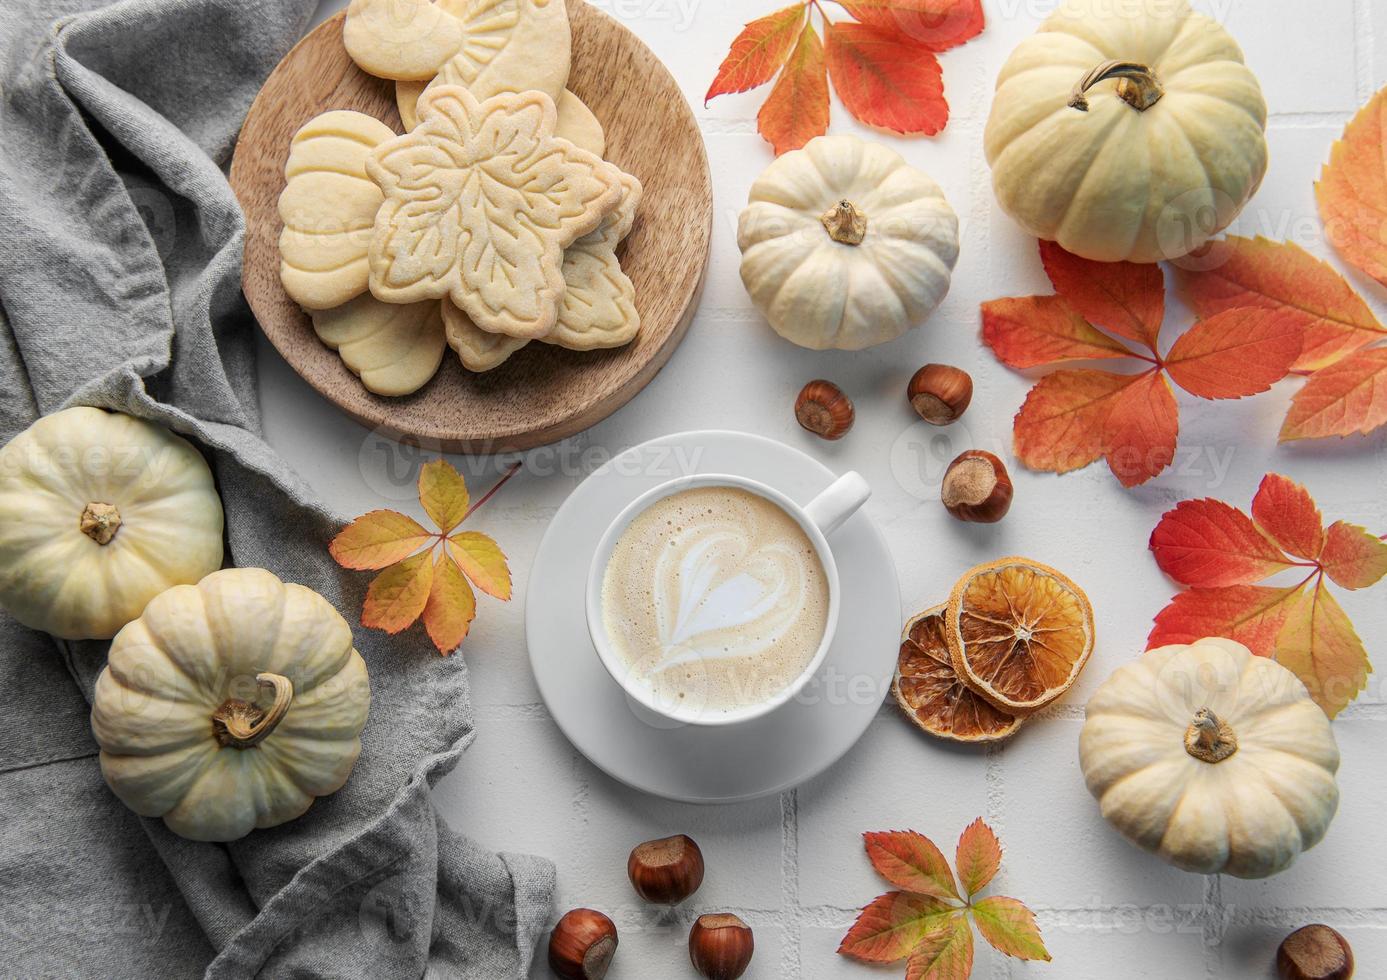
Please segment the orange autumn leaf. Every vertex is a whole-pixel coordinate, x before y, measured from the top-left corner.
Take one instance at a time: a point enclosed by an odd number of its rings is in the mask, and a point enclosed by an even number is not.
[[[1387,88],[1383,88],[1365,105],[1346,126],[1342,138],[1333,145],[1329,160],[1315,186],[1320,215],[1331,243],[1346,260],[1387,287],[1387,154]]]
[[[461,532],[448,537],[448,551],[470,580],[484,592],[502,600],[508,600],[511,596],[511,578],[505,556],[494,540],[483,534],[475,532]]]
[[[758,130],[771,143],[776,156],[802,147],[810,140],[826,132],[829,119],[829,97],[826,65],[823,45],[812,23],[805,22],[795,48],[758,116]]]
[[[1154,352],[1164,315],[1164,281],[1159,266],[1126,262],[1106,263],[1085,259],[1068,252],[1053,242],[1040,241],[1039,246],[1043,266],[1056,291],[1080,318],[1142,345]]]
[[[840,23],[827,26],[826,61],[833,85],[847,110],[862,122],[899,133],[936,134],[947,124],[949,111],[944,95],[941,69],[936,57],[894,31],[856,23]]]
[[[432,536],[422,525],[407,516],[394,511],[381,509],[370,512],[358,518],[336,536],[329,546],[330,554],[339,565],[353,570],[374,570],[384,568],[409,556],[429,541]]]
[[[1178,407],[1169,383],[1158,370],[1140,376],[1117,394],[1103,429],[1104,455],[1111,471],[1126,488],[1146,482],[1167,468],[1174,458],[1178,437]]]
[[[1190,393],[1206,399],[1240,398],[1264,392],[1287,375],[1300,355],[1303,341],[1303,329],[1294,319],[1278,312],[1258,309],[1231,309],[1196,322],[1178,338],[1165,359],[1166,368],[1172,380]]]
[[[1146,366],[1140,374],[1121,374],[1082,368],[1054,371],[1035,384],[1013,421],[1014,447],[1019,460],[1032,469],[1066,473],[1104,457],[1114,475],[1128,488],[1145,482],[1164,471],[1174,459],[1179,431],[1179,408],[1167,376],[1193,395],[1210,399],[1235,398],[1260,392],[1287,375],[1301,350],[1304,330],[1299,321],[1264,311],[1228,313],[1192,324],[1163,358],[1158,343],[1164,308],[1163,280],[1159,268],[1128,263],[1097,263],[1075,257],[1053,243],[1039,243],[1042,263],[1056,290],[1056,295],[997,299],[982,304],[983,340],[1002,363],[1019,370],[1075,360],[1127,358]],[[1131,348],[1099,327],[1147,347],[1149,354]]]
[[[369,585],[361,617],[362,625],[392,634],[400,632],[416,621],[424,610],[430,594],[434,572],[432,551],[425,551],[396,563],[382,571]]]
[[[993,878],[999,870],[1002,852],[1001,846],[995,834],[988,825],[978,818],[963,831],[957,844],[955,862],[959,879],[967,894],[972,895],[981,891]]]
[[[891,832],[868,832],[863,835],[866,852],[873,866],[881,876],[891,884],[908,892],[931,896],[947,901],[960,899],[948,862],[942,853],[929,839],[918,833],[895,831]]]
[[[440,551],[434,571],[432,585],[422,616],[426,631],[438,650],[445,656],[460,645],[467,635],[476,610],[475,595],[458,565],[446,551]]]
[[[1298,370],[1316,370],[1387,335],[1369,307],[1338,272],[1294,243],[1231,236],[1207,246],[1208,268],[1176,266],[1177,291],[1202,319],[1237,308],[1258,308],[1280,312],[1301,326],[1304,333],[1303,349],[1294,366]]]
[[[341,566],[352,569],[383,569],[369,585],[361,614],[362,625],[397,634],[422,618],[427,635],[442,655],[449,655],[465,639],[477,609],[472,583],[502,601],[511,597],[511,581],[505,555],[490,537],[476,532],[454,530],[519,470],[516,462],[475,504],[471,504],[463,476],[443,459],[435,459],[421,467],[418,483],[420,504],[440,530],[430,531],[408,516],[389,510],[375,510],[350,523],[329,545],[330,554]]]
[[[1014,450],[1018,458],[1031,469],[1062,473],[1085,467],[1104,455],[1107,420],[1120,394],[1141,376],[1086,370],[1060,370],[1045,376],[1031,390],[1014,420]]]
[[[705,104],[718,95],[743,92],[769,82],[785,63],[800,36],[807,9],[803,4],[795,4],[748,23],[734,41],[705,97]]]
[[[1278,473],[1265,476],[1254,499],[1252,516],[1215,499],[1185,501],[1164,515],[1151,536],[1150,548],[1163,571],[1192,588],[1178,595],[1156,616],[1147,647],[1189,643],[1207,636],[1222,636],[1242,642],[1258,655],[1272,657],[1296,674],[1322,709],[1332,718],[1363,689],[1370,669],[1367,654],[1348,617],[1328,589],[1329,580],[1349,589],[1370,587],[1387,575],[1387,543],[1361,528],[1340,520],[1324,531],[1320,511],[1306,489]],[[1286,587],[1253,584],[1291,568],[1307,573],[1300,582]]]
[[[841,5],[859,22],[904,35],[914,43],[930,51],[939,52],[963,43],[980,34],[986,23],[980,0],[841,0]]]
[[[1104,359],[1132,356],[1129,349],[1092,326],[1059,296],[1029,296],[992,300],[982,304],[983,340],[1004,364],[1017,369],[1024,369],[1066,361]]]
[[[1374,347],[1358,351],[1314,373],[1294,396],[1279,435],[1280,442],[1369,433],[1387,422],[1387,347]]]
[[[1252,504],[1252,519],[1257,527],[1289,555],[1310,560],[1319,559],[1325,544],[1325,534],[1322,515],[1306,489],[1283,475],[1272,473],[1265,476],[1254,497]]]
[[[972,932],[964,915],[953,915],[924,937],[907,962],[906,980],[966,980],[971,975],[974,956],[974,942]]]
[[[468,513],[469,496],[465,483],[460,473],[442,458],[426,462],[421,468],[418,480],[419,499],[424,510],[444,534],[450,533]]]
[[[1337,584],[1347,589],[1356,590],[1371,586],[1387,575],[1387,541],[1373,535],[1362,527],[1338,520],[1326,531],[1324,548],[1319,556],[1320,563],[1326,574]]]
[[[877,897],[864,908],[838,947],[838,954],[868,963],[887,963],[907,959],[906,980],[967,980],[973,964],[973,939],[970,916],[985,939],[1002,953],[1024,959],[1050,960],[1031,912],[1014,898],[991,897],[974,901],[974,895],[989,884],[999,869],[1002,848],[991,828],[979,818],[963,831],[956,850],[958,877],[968,898],[961,898],[945,856],[929,839],[913,831],[870,832],[863,835],[868,856],[878,873],[901,889]]]

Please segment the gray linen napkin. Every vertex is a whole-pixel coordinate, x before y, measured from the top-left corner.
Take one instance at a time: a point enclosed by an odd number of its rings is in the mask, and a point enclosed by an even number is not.
[[[9,0],[0,15],[0,432],[6,441],[38,416],[80,402],[156,419],[203,446],[216,476],[227,516],[229,564],[266,568],[325,594],[352,621],[362,599],[362,575],[346,577],[330,562],[325,545],[342,522],[316,505],[302,480],[260,440],[251,319],[240,294],[242,215],[221,171],[258,85],[309,22],[312,0]],[[0,963],[14,976],[420,976],[515,977],[524,975],[550,907],[554,868],[537,858],[488,852],[449,830],[431,809],[429,786],[452,767],[474,733],[465,663],[431,654],[420,641],[356,629],[356,642],[370,669],[373,699],[359,763],[347,786],[294,821],[225,846],[189,842],[129,813],[103,785],[90,732],[88,700],[107,651],[104,643],[60,644],[0,616]]]

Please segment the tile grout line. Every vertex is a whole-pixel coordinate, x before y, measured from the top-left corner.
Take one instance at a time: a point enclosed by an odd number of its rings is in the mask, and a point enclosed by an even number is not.
[[[986,794],[984,809],[985,819],[995,832],[999,840],[1005,841],[1005,829],[1002,825],[1001,820],[1004,810],[1005,798],[1001,762],[1001,757],[1005,750],[1005,743],[992,743],[987,746],[984,759],[984,783]],[[1009,980],[1011,973],[1009,957],[1001,956],[994,960],[992,974],[993,980]]]
[[[782,931],[784,943],[781,956],[781,975],[784,980],[800,980],[803,975],[801,941],[802,937],[798,866],[799,855],[798,842],[798,792],[793,788],[781,794],[782,836],[781,864],[782,880]]]

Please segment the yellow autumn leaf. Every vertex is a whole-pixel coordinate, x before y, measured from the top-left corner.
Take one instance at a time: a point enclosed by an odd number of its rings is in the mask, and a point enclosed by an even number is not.
[[[466,516],[469,504],[469,496],[464,480],[457,470],[444,459],[439,458],[430,461],[421,467],[418,484],[420,502],[428,516],[435,521],[444,534],[451,532]]]
[[[431,592],[434,570],[431,551],[425,551],[392,565],[379,574],[370,584],[363,607],[361,625],[383,630],[391,634],[400,632],[416,621],[424,609]]]
[[[446,551],[441,552],[434,570],[431,589],[423,614],[423,621],[429,636],[441,654],[447,656],[459,646],[467,635],[476,611],[475,595],[458,565]]]
[[[479,589],[499,599],[510,600],[512,592],[511,580],[506,557],[494,540],[487,535],[476,532],[460,532],[448,538],[448,550],[466,575]]]
[[[422,525],[407,516],[391,510],[376,510],[359,517],[339,533],[329,545],[330,554],[342,567],[358,570],[382,569],[409,556],[429,541],[432,536]]]

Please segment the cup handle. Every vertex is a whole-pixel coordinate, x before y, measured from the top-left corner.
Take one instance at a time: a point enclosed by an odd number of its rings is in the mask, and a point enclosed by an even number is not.
[[[835,531],[865,503],[871,494],[871,488],[864,478],[855,471],[849,471],[841,476],[804,507],[807,516],[826,537]]]

